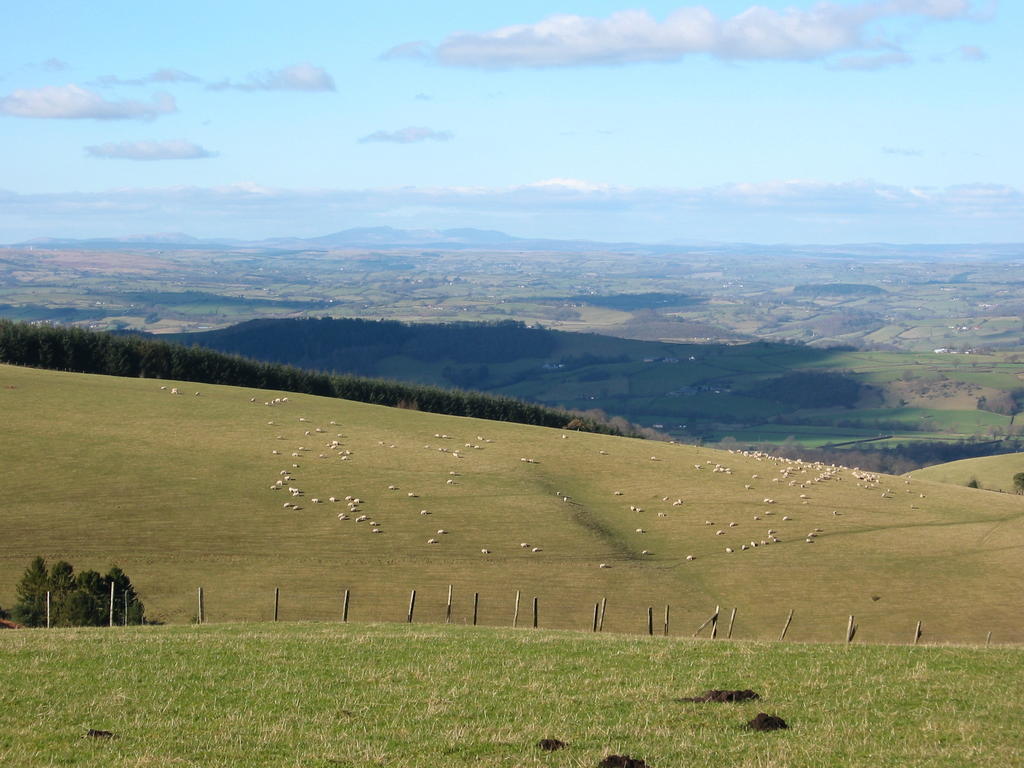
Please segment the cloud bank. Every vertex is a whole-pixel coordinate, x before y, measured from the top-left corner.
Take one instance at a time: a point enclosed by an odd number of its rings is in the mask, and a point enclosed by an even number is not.
[[[17,117],[47,119],[87,119],[108,120],[131,119],[153,119],[161,115],[178,111],[174,98],[166,93],[157,93],[151,103],[134,100],[111,101],[92,91],[73,84],[63,86],[46,86],[41,88],[16,90],[0,99],[0,114]]]
[[[552,15],[536,23],[508,26],[480,33],[464,32],[453,34],[434,47],[422,41],[401,43],[383,54],[384,58],[428,59],[445,66],[497,69],[557,67],[676,61],[690,54],[706,54],[722,60],[821,60],[839,53],[898,47],[875,28],[877,22],[908,17],[919,22],[949,21],[977,17],[969,0],[863,0],[852,5],[821,1],[804,10],[793,7],[777,10],[755,5],[730,18],[720,18],[707,6],[680,7],[660,22],[642,9],[621,11],[604,18],[565,14]]]
[[[86,153],[91,157],[142,161],[201,159],[214,157],[218,154],[208,150],[197,144],[184,140],[166,140],[164,141],[142,141],[110,143],[85,147]]]
[[[350,226],[385,223],[401,226],[436,226],[440,223],[496,228],[547,236],[648,241],[692,237],[725,241],[776,242],[943,242],[1024,241],[1024,191],[999,184],[968,184],[939,188],[912,188],[865,181],[838,183],[804,180],[728,184],[698,188],[623,187],[573,179],[551,179],[523,185],[503,187],[413,187],[357,189],[275,189],[249,183],[218,187],[179,187],[155,189],[122,189],[93,193],[20,194],[0,191],[0,233],[21,232],[23,237],[66,234],[161,231],[173,220],[175,225],[201,234],[248,238],[286,234],[318,234]]]

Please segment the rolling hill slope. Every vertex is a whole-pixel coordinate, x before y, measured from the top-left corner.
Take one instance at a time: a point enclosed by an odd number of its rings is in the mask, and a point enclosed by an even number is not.
[[[917,471],[913,474],[921,479],[963,486],[975,479],[981,489],[1014,493],[1013,476],[1024,471],[1024,453],[1013,453],[993,456],[968,459],[932,466]]]
[[[542,627],[589,627],[595,600],[608,597],[607,630],[644,631],[648,606],[672,605],[672,633],[689,633],[718,605],[738,608],[737,637],[774,638],[790,607],[797,613],[788,637],[798,640],[841,639],[849,613],[858,615],[858,641],[907,641],[918,618],[933,641],[978,641],[991,629],[997,641],[1024,641],[1024,625],[1014,604],[1024,582],[1018,563],[1024,548],[1024,499],[949,487],[685,446],[429,414],[311,396],[214,386],[62,373],[0,366],[0,413],[4,413],[4,483],[0,492],[0,605],[13,604],[15,583],[32,556],[69,560],[78,568],[103,569],[116,562],[132,576],[152,617],[180,623],[195,615],[196,586],[205,587],[209,620],[266,620],[272,616],[274,588],[280,586],[282,619],[334,619],[340,615],[342,589],[352,589],[351,620],[403,620],[410,588],[418,589],[416,621],[442,621],[447,584],[455,588],[454,622],[469,621],[473,592],[480,592],[480,622],[508,624],[515,590],[539,599]],[[363,500],[350,513],[345,496]],[[766,546],[771,528],[781,541]]]

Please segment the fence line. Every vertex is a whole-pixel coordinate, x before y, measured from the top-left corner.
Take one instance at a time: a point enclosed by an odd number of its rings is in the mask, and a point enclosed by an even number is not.
[[[588,629],[595,633],[603,631],[608,605],[607,597],[603,597],[594,603]],[[718,626],[721,619],[721,607],[716,605],[713,613],[698,626],[692,637],[698,637],[702,631],[710,626],[710,639],[718,639]],[[200,586],[197,590],[197,624],[207,624],[208,618],[204,588]],[[454,585],[448,584],[444,607],[444,624],[451,624],[454,610]],[[847,620],[844,636],[845,644],[852,644],[860,628],[855,616],[851,614]],[[352,592],[347,587],[343,592],[341,622],[346,624],[349,620]],[[413,623],[416,604],[417,589],[410,590],[405,622]],[[473,626],[479,626],[480,592],[473,592],[471,621]],[[646,609],[646,634],[653,637],[655,633],[654,607],[649,605]],[[515,593],[514,609],[511,626],[518,628],[522,593],[518,589]],[[790,608],[777,642],[783,642],[794,620],[795,609]],[[732,640],[738,608],[732,607],[724,638]],[[280,587],[274,587],[273,622],[279,622],[281,591]],[[539,596],[532,596],[532,628],[539,628]],[[670,605],[665,603],[661,635],[668,637],[670,628]],[[917,646],[924,634],[922,620],[917,620],[910,644]],[[45,597],[46,627],[52,627],[51,610],[51,594],[48,590]],[[113,627],[115,593],[112,584],[108,625]],[[124,625],[127,626],[129,601],[126,593],[124,597]],[[984,642],[985,647],[991,646],[993,632],[987,631]]]

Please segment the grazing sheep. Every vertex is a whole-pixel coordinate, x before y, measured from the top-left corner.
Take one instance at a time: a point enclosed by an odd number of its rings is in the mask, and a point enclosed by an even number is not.
[[[431,513],[427,510],[425,509],[421,509],[419,513],[421,515],[430,515]]]
[[[741,550],[745,550],[744,551],[748,549],[748,546],[744,544],[745,545],[741,545]]]
[[[730,554],[734,552],[733,548],[729,547],[726,547],[725,550],[726,553],[730,553]]]
[[[687,555],[686,558],[687,561],[691,561],[695,560],[695,556],[691,554],[692,555]]]
[[[436,530],[438,535],[444,535],[448,533],[447,530],[443,529]]]
[[[321,500],[318,498],[312,498],[310,503],[317,504],[321,503]]]
[[[738,525],[738,523],[734,522],[730,522],[729,525],[729,527],[737,527]]]
[[[609,564],[605,563],[601,563],[598,568],[605,569],[612,567]]]
[[[431,538],[427,540],[428,545],[429,544],[435,544],[439,543],[437,539]]]
[[[418,495],[412,492],[408,492],[410,493],[407,493],[407,496],[411,498],[416,498],[419,496]]]
[[[526,548],[530,548],[530,544],[525,542],[521,542],[523,543],[520,543],[520,547],[526,549]]]
[[[481,549],[481,553],[487,555],[485,554],[489,554],[492,552],[488,549],[485,548]]]
[[[641,551],[641,555],[648,555],[650,554],[649,550],[645,550],[647,549]]]
[[[531,551],[534,553],[537,553],[542,551],[543,550],[539,547],[533,547]]]
[[[641,528],[637,528],[635,532],[639,534],[643,534],[647,532],[645,530]]]
[[[723,530],[718,530],[716,533],[716,535],[722,536],[720,535],[724,535],[727,533]]]
[[[343,513],[339,513],[337,517],[338,517],[339,520],[348,520],[349,518],[347,514]]]
[[[615,490],[617,491],[614,491],[613,495],[618,496],[622,496],[623,494],[624,493],[620,490]]]
[[[789,516],[783,516],[782,520],[785,521],[790,521],[792,518]]]

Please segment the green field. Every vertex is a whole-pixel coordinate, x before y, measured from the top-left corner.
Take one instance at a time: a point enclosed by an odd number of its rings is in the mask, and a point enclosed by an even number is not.
[[[955,768],[1020,764],[1024,750],[1019,724],[1024,710],[1017,686],[1024,657],[1020,648],[850,646],[707,641],[483,628],[298,623],[292,624],[3,632],[0,637],[4,684],[0,690],[0,761],[6,766],[73,765],[84,766],[194,765],[343,766],[596,766],[608,754],[630,754],[654,768],[697,765],[875,768]],[[753,688],[761,700],[729,704],[678,702],[712,688]],[[783,717],[788,730],[754,733],[744,724],[761,711]],[[536,747],[541,738],[558,738],[569,746],[551,754]],[[87,739],[89,728],[111,732],[116,739]]]
[[[1024,622],[1008,597],[1024,588],[1019,559],[1024,547],[1024,498],[960,488],[898,478],[859,478],[852,472],[693,447],[444,416],[299,395],[276,407],[262,405],[276,393],[171,382],[185,393],[175,397],[157,381],[49,372],[0,366],[6,482],[0,491],[4,546],[0,556],[0,606],[13,604],[15,584],[32,556],[103,571],[116,562],[131,575],[152,618],[182,624],[194,617],[196,588],[204,587],[210,621],[262,621],[272,617],[274,588],[280,587],[282,619],[337,619],[343,590],[351,589],[353,621],[403,620],[410,589],[418,589],[417,619],[440,621],[449,583],[454,587],[456,621],[469,620],[473,592],[480,594],[480,623],[508,625],[516,590],[539,599],[542,628],[588,628],[596,599],[608,598],[607,630],[644,632],[647,606],[670,604],[677,627],[695,627],[718,605],[738,608],[737,638],[771,639],[790,608],[797,612],[789,637],[801,641],[837,639],[855,613],[865,642],[904,642],[919,618],[933,641],[977,642],[990,630],[999,641],[1024,641]],[[301,498],[269,487],[289,471]],[[326,499],[362,498],[358,511],[341,520],[347,504]],[[782,542],[741,551],[741,545],[768,540],[771,528]],[[803,539],[816,528],[822,529],[813,544]]]
[[[925,468],[915,472],[913,476],[926,480],[964,486],[973,479],[978,481],[981,489],[1014,493],[1013,476],[1024,471],[1024,453],[1015,453],[957,461]]]

